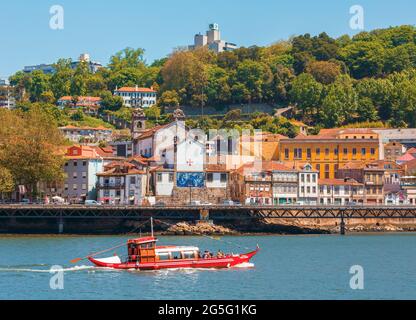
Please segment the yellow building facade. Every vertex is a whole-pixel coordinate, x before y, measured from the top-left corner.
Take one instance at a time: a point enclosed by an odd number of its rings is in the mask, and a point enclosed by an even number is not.
[[[346,129],[336,132],[332,132],[331,134],[311,136],[299,136],[294,139],[284,139],[280,140],[279,149],[279,160],[289,167],[296,167],[303,163],[310,163],[319,173],[320,179],[331,179],[336,178],[336,173],[338,169],[348,162],[365,162],[379,160],[379,146],[378,135],[371,131],[367,130]]]

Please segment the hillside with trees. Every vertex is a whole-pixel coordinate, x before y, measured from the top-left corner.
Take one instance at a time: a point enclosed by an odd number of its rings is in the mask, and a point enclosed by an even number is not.
[[[54,104],[59,97],[68,95],[75,96],[91,95],[103,97],[102,112],[117,112],[121,114],[128,114],[117,97],[113,97],[112,93],[116,87],[129,86],[153,86],[159,93],[158,112],[163,114],[163,108],[184,105],[195,107],[208,106],[220,107],[225,105],[259,103],[271,104],[276,108],[292,105],[296,107],[296,118],[314,127],[327,127],[354,125],[362,123],[399,127],[416,127],[416,27],[406,25],[360,33],[352,37],[345,35],[335,39],[324,33],[314,36],[308,34],[302,35],[264,47],[254,46],[216,54],[206,49],[176,52],[169,56],[149,64],[144,59],[144,49],[126,48],[111,57],[107,67],[101,69],[95,74],[90,73],[86,65],[81,62],[75,71],[70,68],[70,60],[60,59],[55,65],[56,73],[50,76],[38,71],[28,74],[18,72],[10,78],[11,84],[16,86],[16,93],[21,105],[31,103]],[[232,121],[220,123],[216,120],[205,117],[198,120],[202,126],[214,125],[221,126],[229,125],[267,128],[280,133],[285,126],[292,130],[284,120],[276,120],[271,116],[257,115],[247,123],[239,123],[234,114]]]

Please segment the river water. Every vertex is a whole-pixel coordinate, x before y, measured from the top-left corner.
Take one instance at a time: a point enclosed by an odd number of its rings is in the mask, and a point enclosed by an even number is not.
[[[129,237],[121,236],[59,237],[55,236],[0,236],[0,299],[196,299],[200,300],[221,299],[416,299],[416,234],[362,234],[342,236],[332,235],[300,236],[265,236],[223,237],[224,243],[201,237],[160,237],[159,244],[195,245],[215,252],[219,249],[228,252],[242,252],[247,251],[228,242],[252,249],[259,243],[261,252],[252,260],[253,264],[242,268],[222,270],[170,270],[150,272],[124,271],[111,271],[92,267],[88,261],[82,261],[75,265],[70,264],[71,259],[123,243]],[[350,286],[350,268],[356,265],[363,267],[363,290],[353,290]],[[63,289],[52,290],[50,284],[53,275],[49,271],[53,265],[63,266]],[[125,254],[125,247],[116,250],[118,254]],[[53,283],[60,283],[55,276]],[[112,252],[103,256],[112,256]]]

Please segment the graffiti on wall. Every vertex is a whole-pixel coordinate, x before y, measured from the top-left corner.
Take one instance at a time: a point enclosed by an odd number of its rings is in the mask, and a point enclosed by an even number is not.
[[[205,175],[203,172],[178,172],[177,175],[177,186],[180,187],[187,187],[202,188],[204,187]]]

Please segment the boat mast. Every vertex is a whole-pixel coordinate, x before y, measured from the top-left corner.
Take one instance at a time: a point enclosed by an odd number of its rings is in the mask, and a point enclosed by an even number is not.
[[[153,225],[153,217],[150,218],[151,226],[151,236],[153,237],[154,236]]]

